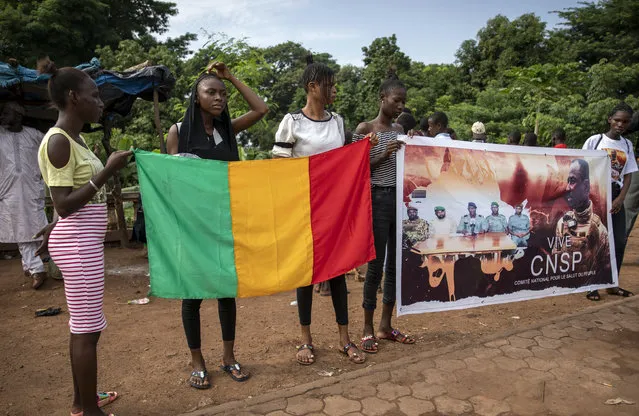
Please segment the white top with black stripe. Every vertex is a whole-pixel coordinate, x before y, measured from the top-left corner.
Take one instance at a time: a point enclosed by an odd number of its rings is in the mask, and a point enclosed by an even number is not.
[[[314,155],[338,148],[343,146],[345,142],[344,124],[342,119],[338,114],[334,113],[326,112],[326,120],[317,121],[309,118],[300,110],[296,112],[287,114],[280,124],[275,136],[275,143],[272,152],[275,157],[301,157]]]
[[[394,153],[371,171],[371,183],[373,186],[392,187],[396,187],[396,153]],[[383,132],[376,132],[380,142],[370,150],[370,159],[372,160],[384,153],[389,142],[393,140],[397,140],[399,133],[396,131],[387,131]],[[353,134],[353,142],[361,140],[365,137],[365,135],[359,134]]]

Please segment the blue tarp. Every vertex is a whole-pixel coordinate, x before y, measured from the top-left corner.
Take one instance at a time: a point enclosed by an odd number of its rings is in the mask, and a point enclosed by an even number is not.
[[[35,70],[18,65],[14,67],[9,64],[4,62],[0,62],[0,88],[5,88],[22,83],[45,83],[50,78],[50,74],[40,74]],[[90,63],[81,64],[75,68],[83,70],[91,69],[98,70],[100,69],[100,63],[97,58],[93,58]]]
[[[102,69],[98,59],[94,58],[89,62],[75,67],[91,76],[98,86],[102,100],[105,104],[105,112],[112,112],[127,116],[135,99],[140,98],[147,100],[153,100],[153,91],[157,90],[159,101],[165,101],[169,96],[171,91],[175,84],[175,79],[167,67],[162,65],[145,67],[138,70],[123,72],[106,70]],[[40,106],[49,101],[47,89],[48,74],[39,74],[36,70],[0,62],[0,101],[19,101],[27,106]],[[28,107],[26,112],[34,118],[52,119],[52,115],[42,116],[42,111],[30,111]]]

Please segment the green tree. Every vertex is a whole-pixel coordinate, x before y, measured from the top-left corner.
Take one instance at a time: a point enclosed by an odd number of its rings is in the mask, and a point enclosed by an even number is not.
[[[562,41],[562,51],[571,59],[578,62],[587,67],[597,64],[601,59],[626,64],[639,63],[639,0],[604,0],[596,2],[579,3],[579,6],[555,12],[564,20],[563,28],[557,31],[555,36]]]
[[[544,58],[548,50],[547,44],[546,24],[537,16],[533,14],[525,14],[511,21],[503,15],[498,15],[488,21],[485,27],[479,30],[476,41],[471,40],[463,42],[456,55],[458,64],[463,71],[467,81],[476,86],[485,87],[491,80],[500,79],[500,75],[506,70],[512,67],[525,67],[544,62]]]
[[[381,84],[387,77],[390,71],[394,71],[400,79],[409,71],[411,64],[410,58],[401,50],[397,44],[397,36],[394,34],[389,37],[376,38],[368,47],[363,47],[365,69],[363,71],[360,85],[362,101],[361,102],[363,107],[360,113],[363,117],[360,122],[374,118],[378,111],[379,89]]]
[[[174,3],[154,0],[137,0],[133,2],[118,0],[6,0],[0,3],[0,59],[16,58],[23,65],[32,67],[39,56],[48,55],[61,66],[68,65],[76,65],[92,58],[95,48],[99,45],[117,46],[120,41],[151,33],[162,33],[167,30],[168,18],[178,13]]]

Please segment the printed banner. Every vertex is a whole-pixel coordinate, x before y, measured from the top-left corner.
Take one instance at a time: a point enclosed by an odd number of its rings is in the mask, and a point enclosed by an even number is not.
[[[476,143],[415,137],[398,153],[397,218],[397,273],[398,315],[457,309],[587,291],[618,286],[610,212],[610,160],[604,151],[539,148]]]

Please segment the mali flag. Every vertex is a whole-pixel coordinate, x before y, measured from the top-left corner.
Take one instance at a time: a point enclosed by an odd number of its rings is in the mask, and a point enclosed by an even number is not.
[[[226,298],[268,295],[328,280],[375,258],[372,228],[372,212],[370,186],[369,141],[364,141],[315,156],[302,158],[231,162],[185,158],[135,150],[147,235],[152,295],[167,298]]]

